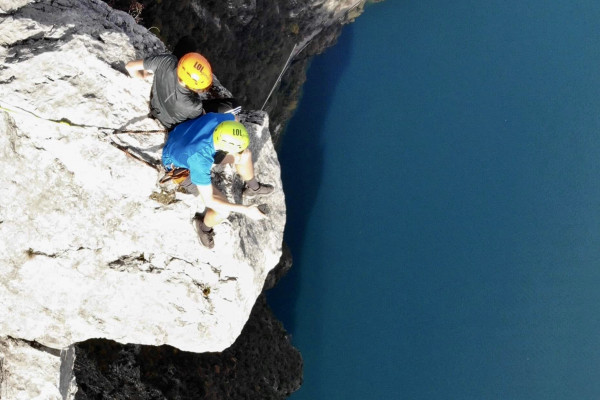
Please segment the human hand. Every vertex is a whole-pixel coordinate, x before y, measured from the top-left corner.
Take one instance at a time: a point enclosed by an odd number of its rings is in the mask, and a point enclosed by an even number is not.
[[[135,78],[144,79],[148,78],[152,76],[152,73],[148,71],[142,70],[136,70],[138,71],[133,71],[133,73],[130,73],[130,76]]]
[[[251,219],[254,220],[261,220],[265,218],[266,216],[259,208],[259,207],[255,205],[251,205],[246,207],[246,210],[245,215]]]
[[[145,79],[152,76],[152,71],[144,70],[143,60],[134,60],[129,62],[124,66],[130,77],[136,78]]]

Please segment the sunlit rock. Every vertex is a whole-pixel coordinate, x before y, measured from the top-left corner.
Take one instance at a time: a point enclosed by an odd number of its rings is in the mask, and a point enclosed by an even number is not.
[[[114,11],[98,0],[14,1],[0,4],[0,21],[0,186],[0,304],[0,336],[25,339],[57,350],[90,338],[108,338],[119,342],[155,345],[166,344],[193,352],[220,351],[232,344],[240,333],[269,272],[279,261],[285,217],[278,161],[270,139],[267,114],[247,112],[241,116],[250,132],[258,179],[276,185],[275,193],[264,201],[270,210],[267,220],[256,222],[235,214],[217,228],[216,247],[211,251],[200,246],[190,219],[204,208],[197,198],[179,193],[163,194],[157,183],[160,154],[165,135],[160,125],[147,117],[150,82],[128,78],[122,66],[129,60],[166,51],[162,43],[125,13]],[[229,199],[241,202],[242,183],[229,166],[216,171],[215,180],[222,184]],[[2,351],[3,365],[13,365],[14,351]]]

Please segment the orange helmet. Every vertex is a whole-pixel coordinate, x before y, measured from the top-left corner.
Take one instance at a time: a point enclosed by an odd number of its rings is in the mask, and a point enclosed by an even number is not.
[[[177,73],[178,77],[183,83],[187,87],[193,90],[201,90],[206,89],[212,85],[212,70],[210,65],[206,58],[197,53],[187,53],[178,61]]]

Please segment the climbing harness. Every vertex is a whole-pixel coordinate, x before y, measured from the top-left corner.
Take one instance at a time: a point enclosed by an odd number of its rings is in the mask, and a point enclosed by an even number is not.
[[[170,181],[178,185],[185,181],[189,177],[190,173],[189,169],[181,168],[173,168],[165,173],[165,175],[160,179],[159,183],[164,184]]]
[[[110,144],[114,147],[122,151],[128,156],[147,165],[148,166],[160,172],[160,168],[157,165],[153,164],[139,156],[129,151],[129,147],[123,146],[111,140]]]

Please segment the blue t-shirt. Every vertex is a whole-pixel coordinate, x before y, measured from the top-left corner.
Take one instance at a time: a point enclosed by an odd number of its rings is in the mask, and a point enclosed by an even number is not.
[[[189,169],[191,182],[197,185],[211,185],[211,168],[214,162],[215,150],[213,140],[213,130],[222,122],[236,119],[233,114],[222,114],[210,113],[195,119],[187,121],[178,125],[170,132],[166,143],[163,149],[162,158],[163,165],[168,169],[172,167]]]

